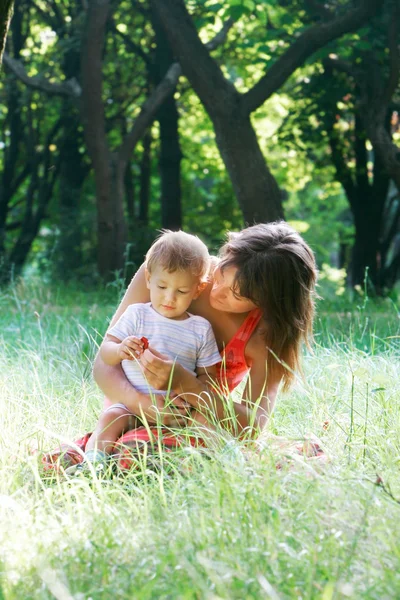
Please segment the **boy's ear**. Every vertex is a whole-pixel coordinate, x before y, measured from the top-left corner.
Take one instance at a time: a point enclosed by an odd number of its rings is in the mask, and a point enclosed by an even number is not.
[[[205,282],[200,282],[198,285],[194,299],[197,299],[199,296],[204,290],[207,287],[208,283],[207,281],[203,281]]]
[[[146,267],[145,269],[145,277],[147,289],[150,289],[150,273]]]

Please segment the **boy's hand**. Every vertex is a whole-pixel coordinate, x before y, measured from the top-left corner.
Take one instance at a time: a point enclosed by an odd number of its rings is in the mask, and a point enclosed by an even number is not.
[[[147,341],[145,337],[141,339],[134,336],[129,336],[124,339],[119,345],[118,353],[121,360],[134,360],[139,358],[143,352],[146,346],[145,340]]]

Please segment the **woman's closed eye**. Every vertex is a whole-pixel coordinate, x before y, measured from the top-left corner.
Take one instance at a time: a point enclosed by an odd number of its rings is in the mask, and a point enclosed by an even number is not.
[[[238,294],[235,290],[236,289],[230,288],[230,290],[232,294],[235,299],[241,301],[239,300],[244,300],[244,298]]]

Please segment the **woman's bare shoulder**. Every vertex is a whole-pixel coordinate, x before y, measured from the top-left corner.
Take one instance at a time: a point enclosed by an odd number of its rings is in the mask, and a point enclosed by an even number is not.
[[[260,330],[260,326],[258,326],[249,340],[246,345],[246,357],[253,362],[258,360],[265,361],[268,355],[268,349],[266,345],[265,339]]]
[[[110,326],[114,325],[119,318],[130,305],[138,303],[147,303],[150,299],[149,291],[147,288],[145,277],[145,269],[143,264],[136,273],[129,284],[124,296],[111,321]]]

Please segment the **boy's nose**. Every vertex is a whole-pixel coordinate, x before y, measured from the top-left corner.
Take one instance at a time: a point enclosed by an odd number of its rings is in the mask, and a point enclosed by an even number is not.
[[[166,299],[170,302],[174,302],[175,300],[175,293],[172,291],[167,291],[166,295]]]

